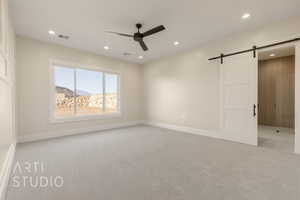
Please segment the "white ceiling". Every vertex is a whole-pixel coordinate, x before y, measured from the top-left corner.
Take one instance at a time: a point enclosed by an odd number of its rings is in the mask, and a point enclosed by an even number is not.
[[[201,0],[9,0],[12,12],[17,34],[31,37],[39,40],[61,44],[65,46],[86,50],[99,54],[127,60],[132,62],[143,63],[164,56],[170,55],[180,51],[193,48],[205,42],[226,36],[231,33],[248,30],[272,22],[285,18],[300,15],[300,0]],[[161,24],[165,26],[167,30],[144,39],[150,50],[147,52],[143,52],[138,44],[130,38],[125,38],[104,32],[107,31],[115,31],[127,33],[132,33],[136,31],[135,24],[140,21],[144,26],[142,31]],[[55,37],[51,37],[48,33],[49,28],[59,33],[68,35],[72,38],[68,40],[63,40]],[[241,20],[241,15],[247,12],[251,13],[251,18],[246,20]],[[134,54],[130,56],[123,56],[124,51]],[[179,40],[180,45],[176,47],[172,43]],[[110,51],[103,50],[105,45],[109,45]],[[138,55],[143,55],[144,59],[138,59]]]

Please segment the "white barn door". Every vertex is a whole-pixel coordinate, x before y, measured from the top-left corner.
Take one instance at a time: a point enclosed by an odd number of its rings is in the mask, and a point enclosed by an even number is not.
[[[257,111],[258,113],[257,104],[258,64],[257,58],[253,58],[253,53],[247,53],[224,58],[223,64],[220,64],[221,80],[221,117],[220,121],[221,125],[221,136],[222,138],[246,144],[257,145]]]

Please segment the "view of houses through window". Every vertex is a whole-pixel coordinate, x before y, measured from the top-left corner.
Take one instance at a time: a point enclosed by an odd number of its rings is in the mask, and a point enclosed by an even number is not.
[[[90,115],[98,115],[102,114],[118,112],[119,110],[119,101],[118,103],[119,95],[119,75],[114,73],[110,73],[83,69],[66,67],[60,66],[55,66],[54,78],[55,82],[55,104],[56,102],[55,111],[55,117],[60,118]]]

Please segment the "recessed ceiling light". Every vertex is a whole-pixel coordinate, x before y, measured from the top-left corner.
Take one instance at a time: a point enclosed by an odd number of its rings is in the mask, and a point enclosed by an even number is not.
[[[143,59],[143,56],[138,56],[139,59]]]
[[[58,37],[62,39],[65,39],[66,40],[70,38],[70,36],[66,35],[59,34]]]
[[[272,57],[277,56],[273,53],[269,55],[271,56],[269,57]]]
[[[132,54],[128,52],[124,52],[123,55],[126,56],[130,56]]]
[[[242,15],[242,19],[248,19],[251,15],[248,13],[246,13]]]
[[[49,30],[48,33],[51,35],[55,35],[55,32],[53,30]]]
[[[109,50],[109,47],[108,46],[104,46],[105,51],[106,50]]]
[[[177,41],[176,40],[173,44],[176,46],[178,46],[180,43]]]

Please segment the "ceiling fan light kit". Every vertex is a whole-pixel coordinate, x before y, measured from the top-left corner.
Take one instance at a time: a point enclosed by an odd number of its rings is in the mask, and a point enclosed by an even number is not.
[[[149,49],[143,40],[144,37],[147,37],[154,34],[162,31],[166,29],[165,28],[163,25],[158,26],[147,31],[143,33],[140,32],[141,27],[142,29],[142,24],[138,23],[137,25],[136,23],[136,29],[137,27],[138,31],[132,35],[123,33],[113,32],[109,31],[109,33],[118,34],[116,35],[127,37],[131,37],[135,40],[134,41],[138,42],[143,50],[146,51]]]

